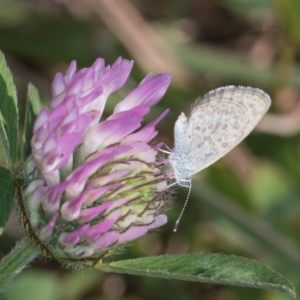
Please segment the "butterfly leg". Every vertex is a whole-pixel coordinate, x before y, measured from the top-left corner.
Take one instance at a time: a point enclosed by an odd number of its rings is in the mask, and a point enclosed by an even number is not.
[[[170,184],[166,187],[167,189],[176,185],[177,185],[177,181],[175,182],[174,182]]]
[[[172,152],[160,149],[157,150],[164,153],[165,153],[169,155],[172,155]]]

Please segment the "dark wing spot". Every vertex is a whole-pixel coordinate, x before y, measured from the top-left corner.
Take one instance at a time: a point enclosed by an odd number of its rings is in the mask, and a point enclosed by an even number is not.
[[[218,121],[215,127],[215,130],[218,130],[221,126],[222,124],[219,122]]]
[[[240,127],[238,122],[235,122],[233,126],[234,129],[239,129],[239,127]]]
[[[225,142],[220,145],[224,148],[227,148],[228,144],[229,143]]]
[[[213,150],[212,152],[206,153],[204,154],[204,158],[207,159],[211,157],[214,153]]]

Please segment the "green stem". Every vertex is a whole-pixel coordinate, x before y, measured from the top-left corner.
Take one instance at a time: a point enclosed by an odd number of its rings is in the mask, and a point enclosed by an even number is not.
[[[7,284],[19,273],[20,273],[23,268],[37,256],[40,252],[39,248],[30,240],[25,236],[21,241],[16,244],[15,248],[13,248],[9,254],[2,258],[0,262],[0,293],[4,289]]]

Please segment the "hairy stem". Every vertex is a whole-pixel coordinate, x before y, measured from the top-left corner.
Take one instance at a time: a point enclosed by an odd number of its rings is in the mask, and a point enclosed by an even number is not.
[[[4,256],[0,262],[0,293],[4,289],[7,284],[18,274],[22,271],[23,268],[37,256],[40,252],[39,248],[30,240],[26,236],[19,242],[18,242],[8,255]]]

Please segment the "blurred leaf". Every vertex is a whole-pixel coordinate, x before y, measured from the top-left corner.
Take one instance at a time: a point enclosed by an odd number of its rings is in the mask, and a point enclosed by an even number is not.
[[[219,191],[224,194],[230,197],[233,201],[238,202],[245,207],[252,208],[251,198],[248,193],[244,186],[241,182],[231,170],[231,169],[226,166],[222,160],[215,164],[214,164],[207,169],[205,173],[205,180],[215,187]],[[236,187],[233,189],[232,187]]]
[[[299,17],[300,13],[300,1],[298,0],[275,0],[273,1],[277,4],[278,10],[278,11],[283,18],[283,20],[286,25],[286,29],[292,38],[293,42],[294,40],[300,47],[300,30],[299,32],[300,25],[300,21]]]
[[[161,280],[160,278],[146,277],[142,277],[138,278],[134,277],[130,279],[138,282],[138,284],[142,284],[146,286],[147,290],[143,292],[140,296],[141,299],[147,299],[164,300],[168,299],[177,300],[187,300],[204,299],[207,297],[202,297],[198,298],[193,295],[190,295],[182,288],[191,284],[188,282],[182,282],[184,281],[179,282],[175,280]]]
[[[224,5],[228,8],[235,12],[236,12],[248,15],[250,14],[248,13],[254,10],[264,10],[264,13],[266,9],[273,10],[273,0],[250,0],[252,1],[246,0],[223,0]],[[263,14],[259,16],[263,17]]]
[[[184,254],[182,255],[171,255],[150,257],[114,262],[104,266],[103,270],[107,271],[154,277],[211,283],[226,284],[251,287],[256,288],[261,288],[278,291],[288,294],[294,297],[296,296],[294,288],[290,282],[281,275],[269,268],[259,264],[255,261],[240,257],[217,254]]]
[[[284,260],[289,263],[292,267],[298,270],[300,263],[300,249],[296,242],[295,242],[286,235],[279,231],[264,219],[249,212],[239,205],[237,205],[232,201],[218,192],[206,183],[202,182],[199,184],[194,184],[192,189],[191,198],[197,198],[195,202],[199,206],[199,211],[203,210],[203,203],[217,216],[222,215],[232,222],[240,229],[244,230],[251,235],[263,245],[267,247],[270,252],[276,255],[278,259]]]
[[[16,90],[13,82],[11,73],[6,64],[6,62],[3,54],[0,52],[0,112],[0,136],[4,149],[6,159],[9,164],[15,164],[17,160],[17,154],[18,132],[18,118],[17,99]]]
[[[93,32],[88,23],[84,23],[76,20],[67,15],[61,17],[48,14],[36,13],[32,13],[31,17],[26,20],[21,24],[4,30],[0,27],[0,47],[11,54],[15,54],[23,59],[31,61],[36,65],[45,65],[49,66],[51,63],[64,62],[68,63],[75,58],[79,66],[82,65],[86,66],[90,64],[96,55],[94,51],[92,42]]]
[[[5,299],[10,300],[15,300],[19,299],[26,300],[58,300],[62,299],[61,292],[63,288],[60,284],[60,281],[56,278],[55,274],[53,274],[46,272],[35,270],[30,271],[26,270],[11,282],[7,287],[3,293]]]
[[[15,182],[12,174],[9,170],[5,168],[0,166],[0,207],[1,205],[0,214],[0,234],[6,223],[9,217],[13,202],[14,198],[15,190]]]
[[[101,282],[101,278],[103,277],[103,274],[101,274],[95,270],[93,269],[85,269],[80,272],[72,273],[67,274],[64,279],[63,282],[64,290],[63,288],[62,298],[66,300],[71,300],[80,298],[81,295],[85,295],[88,291]]]
[[[166,38],[169,42],[170,46],[177,54],[177,55],[186,66],[197,74],[202,75],[212,75],[223,80],[223,84],[235,84],[239,85],[243,84],[262,88],[265,87],[271,87],[274,80],[274,71],[271,67],[261,68],[257,68],[251,64],[245,59],[232,55],[228,52],[216,50],[205,46],[185,45],[184,46],[170,40],[170,38]],[[285,81],[296,87],[300,88],[300,70],[299,66],[296,66],[290,71],[288,79],[286,73],[276,74],[279,80],[284,77]]]
[[[290,198],[291,180],[288,173],[285,174],[284,170],[273,164],[270,162],[266,161],[260,163],[260,165],[256,168],[254,173],[250,179],[247,183],[248,187],[248,195],[252,196],[251,202],[257,207],[261,214],[266,216],[268,213],[273,215],[273,217],[279,218],[279,215],[274,214],[273,208],[283,204],[285,206],[281,208],[279,214],[282,213],[283,209],[288,209],[288,206],[285,200]],[[295,209],[295,204],[291,201]]]
[[[29,12],[30,8],[29,3],[11,0],[0,0],[0,7],[5,8],[0,10],[0,25],[5,27],[12,26],[18,24],[23,21],[29,16]]]
[[[40,96],[38,91],[36,87],[30,83],[28,86],[27,101],[26,105],[25,122],[25,126],[23,138],[23,151],[22,155],[23,159],[25,159],[29,156],[31,152],[31,148],[30,141],[32,137],[33,133],[33,125],[37,115],[40,110],[42,106]]]

